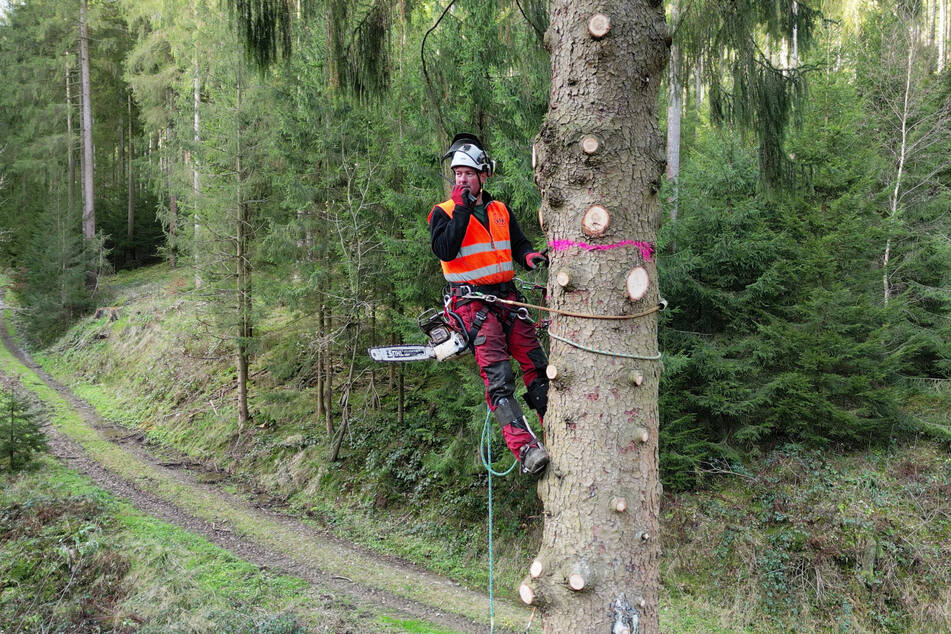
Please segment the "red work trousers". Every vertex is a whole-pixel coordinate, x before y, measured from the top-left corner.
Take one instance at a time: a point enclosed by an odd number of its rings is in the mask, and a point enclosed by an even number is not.
[[[548,381],[545,372],[547,357],[535,333],[534,325],[517,317],[516,311],[503,304],[486,304],[478,300],[465,301],[456,299],[454,311],[464,320],[467,330],[471,330],[473,320],[479,311],[485,309],[488,315],[476,336],[473,348],[477,364],[486,387],[486,402],[494,413],[501,398],[515,399],[515,380],[510,361],[513,357],[521,367],[523,383],[529,388],[536,380]],[[520,448],[534,438],[529,431],[500,420],[506,444],[517,458]],[[514,292],[502,298],[507,299],[520,299]]]

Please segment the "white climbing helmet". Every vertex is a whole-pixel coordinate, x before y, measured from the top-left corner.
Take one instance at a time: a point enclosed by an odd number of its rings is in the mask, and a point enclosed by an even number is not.
[[[495,161],[490,159],[482,147],[481,141],[474,134],[462,133],[455,136],[448,150],[443,156],[443,161],[447,158],[451,158],[450,168],[463,166],[472,168],[479,172],[484,172],[491,177],[495,170]]]

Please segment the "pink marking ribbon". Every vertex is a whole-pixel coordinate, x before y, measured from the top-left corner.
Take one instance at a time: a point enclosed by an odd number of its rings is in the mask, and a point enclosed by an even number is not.
[[[591,245],[586,243],[569,240],[554,240],[547,245],[554,251],[562,251],[574,247],[581,248],[588,251],[601,250],[608,250],[630,246],[634,246],[638,248],[643,259],[647,262],[651,261],[654,253],[654,247],[649,243],[641,241],[635,241],[625,240],[613,244],[599,245]]]

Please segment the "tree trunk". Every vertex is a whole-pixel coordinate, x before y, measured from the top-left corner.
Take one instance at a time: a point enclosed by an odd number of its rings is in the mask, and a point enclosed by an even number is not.
[[[199,213],[198,214],[200,189],[199,174],[197,165],[193,159],[192,168],[192,180],[194,199],[194,213],[193,218],[194,230],[193,237],[194,251],[193,255],[194,261],[194,280],[195,288],[201,288],[202,284],[198,244],[199,244],[201,227]],[[195,147],[198,147],[200,140],[200,76],[197,49],[197,44],[194,62],[193,83],[193,138]]]
[[[69,61],[69,56],[67,53],[66,60],[65,85],[66,89],[67,121],[67,217],[71,217],[74,207],[75,160],[74,153],[73,128],[72,115],[71,65]]]
[[[571,378],[553,380],[546,425],[552,463],[537,487],[544,506],[545,524],[537,565],[520,589],[520,596],[542,610],[545,632],[657,632],[659,546],[657,538],[661,489],[658,477],[658,422],[657,393],[661,367],[658,356],[656,315],[616,323],[556,315],[551,325],[552,344],[549,377],[555,368],[571,368]],[[536,179],[542,194],[540,218],[551,248],[551,270],[567,272],[578,283],[571,291],[553,282],[548,287],[551,307],[570,311],[608,315],[640,313],[659,303],[653,248],[659,217],[658,190],[664,157],[656,110],[660,80],[667,61],[669,41],[661,3],[642,0],[554,0],[546,39],[551,55],[551,88],[548,114],[536,140]],[[596,234],[582,232],[577,212],[597,204],[607,208],[612,216],[607,229]],[[605,140],[600,150],[589,154],[578,142],[579,133]],[[591,251],[578,245],[592,242],[605,248]]]
[[[134,221],[135,217],[134,208],[135,193],[134,189],[133,166],[134,153],[133,134],[133,113],[131,92],[127,96],[128,118],[128,165],[126,175],[127,183],[127,240],[129,241],[130,255],[133,262],[136,257],[135,247],[133,242],[134,238]]]
[[[324,405],[325,425],[328,435],[332,436],[334,432],[333,413],[333,376],[332,353],[332,340],[330,337],[332,326],[332,315],[329,307],[325,305],[323,318],[324,320],[323,330],[326,341],[326,345],[323,350],[324,358]]]
[[[236,271],[238,324],[237,341],[238,399],[238,413],[239,431],[243,431],[250,418],[248,406],[248,375],[249,357],[248,344],[252,335],[251,326],[251,273],[248,249],[248,232],[250,227],[249,204],[244,200],[243,187],[245,176],[242,166],[242,127],[241,118],[242,96],[241,74],[239,69],[237,92],[236,113],[237,156],[236,162]]]
[[[900,145],[896,152],[897,160],[895,182],[889,200],[889,219],[895,219],[899,210],[899,200],[906,159],[908,138],[908,125],[914,56],[916,47],[914,27],[909,26],[908,51],[904,82],[904,91],[901,109],[899,113]],[[890,272],[889,268],[891,251],[891,237],[889,236],[886,241],[883,259],[883,281],[884,303],[888,304],[891,294]]]
[[[395,365],[399,365],[398,372],[398,404],[397,408],[398,424],[401,429],[405,420],[405,386],[404,379],[403,364],[392,364]]]
[[[678,214],[679,191],[680,145],[681,138],[682,96],[683,89],[680,76],[681,68],[681,57],[679,45],[672,45],[670,51],[669,84],[669,98],[667,114],[666,176],[670,189],[670,221],[676,221]],[[676,29],[679,23],[679,0],[675,0],[672,5],[671,12],[671,29]]]
[[[341,423],[334,441],[331,453],[331,461],[337,461],[344,437],[349,429],[350,415],[350,407],[349,402],[352,391],[354,379],[354,374],[356,363],[356,355],[360,333],[360,328],[359,323],[354,328],[354,335],[351,347],[351,359],[347,379],[343,389],[343,394],[341,400]]]
[[[790,57],[788,61],[788,68],[798,68],[799,64],[798,26],[798,0],[793,0],[792,5],[792,12],[793,20],[791,38]]]
[[[117,133],[118,141],[116,147],[116,167],[115,171],[116,175],[113,186],[118,187],[119,183],[124,183],[125,159],[125,126],[124,117],[120,114],[117,126]]]
[[[938,17],[937,40],[937,72],[939,75],[944,71],[947,22],[947,0],[938,0]]]
[[[91,92],[90,75],[90,64],[88,42],[88,28],[86,19],[87,5],[87,0],[81,0],[80,9],[80,64],[81,86],[82,154],[83,212],[82,226],[84,239],[90,240],[95,237],[96,228],[94,198],[94,156],[93,152]]]
[[[322,344],[324,334],[323,327],[323,302],[321,300],[317,307],[316,314],[317,318],[316,323],[317,328],[316,335],[317,344],[316,363],[316,380],[315,391],[317,396],[316,411],[316,420],[321,421],[324,416],[324,371],[323,360],[325,355]],[[329,438],[332,434],[332,430],[326,430]]]

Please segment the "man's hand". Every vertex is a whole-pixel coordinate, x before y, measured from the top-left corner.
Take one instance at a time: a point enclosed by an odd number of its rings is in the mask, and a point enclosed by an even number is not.
[[[475,202],[475,198],[471,194],[470,189],[461,185],[457,185],[453,188],[451,196],[454,203],[460,207],[471,208],[473,203]]]
[[[544,253],[538,252],[532,252],[525,255],[526,266],[531,270],[536,270],[539,266],[543,265],[547,266],[549,263],[548,257]]]

